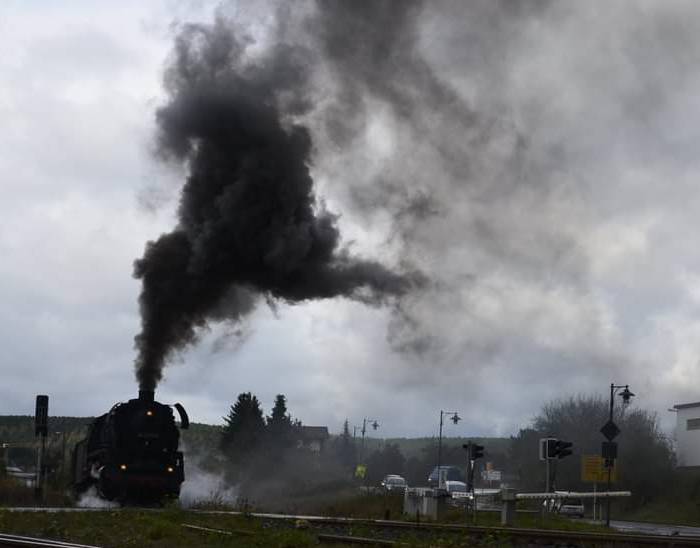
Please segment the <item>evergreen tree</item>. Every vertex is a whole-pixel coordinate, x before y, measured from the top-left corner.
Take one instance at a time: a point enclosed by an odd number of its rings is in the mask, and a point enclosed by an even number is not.
[[[236,462],[240,462],[257,448],[265,432],[265,424],[261,407],[257,397],[248,392],[239,394],[237,401],[230,409],[228,416],[224,418],[225,424],[222,431],[221,442],[221,449]]]
[[[287,413],[286,399],[284,395],[278,394],[275,399],[275,402],[270,416],[267,417],[267,438],[271,447],[275,449],[281,449],[286,448],[292,445],[294,441],[294,430],[295,426],[290,415]]]
[[[350,433],[348,420],[346,419],[343,426],[343,431],[336,441],[336,445],[335,449],[337,457],[341,464],[346,467],[354,467],[356,459],[356,453],[353,439]]]

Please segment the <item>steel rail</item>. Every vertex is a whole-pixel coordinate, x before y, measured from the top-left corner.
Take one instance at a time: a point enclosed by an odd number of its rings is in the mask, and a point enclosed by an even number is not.
[[[329,534],[318,534],[317,537],[319,541],[330,543],[357,544],[375,546],[394,546],[401,545],[403,544],[396,541],[364,537]]]
[[[286,521],[301,520],[307,522],[309,526],[331,526],[335,527],[352,526],[363,526],[369,528],[402,530],[407,531],[426,531],[462,533],[483,536],[494,533],[517,539],[541,539],[577,541],[593,545],[658,546],[689,547],[700,547],[700,538],[680,535],[660,535],[602,532],[570,531],[551,529],[537,529],[495,526],[491,527],[456,524],[420,523],[405,521],[364,519],[340,517],[336,518],[317,516],[305,516],[278,514],[232,512],[233,511],[196,511],[199,513],[241,515],[262,519],[268,519]]]
[[[396,529],[403,530],[463,533],[483,536],[494,533],[517,539],[562,540],[589,543],[593,545],[614,544],[629,546],[653,546],[700,547],[700,538],[665,535],[652,535],[638,534],[555,530],[551,529],[539,529],[477,526],[442,524],[419,524],[408,522],[390,522],[379,520],[358,520],[351,523],[345,520],[341,521],[335,521],[309,520],[311,524],[339,526],[340,525],[363,525],[369,528],[374,527],[381,529]]]
[[[28,547],[51,548],[101,548],[96,546],[68,542],[56,540],[31,537],[0,533],[0,546],[5,547]]]

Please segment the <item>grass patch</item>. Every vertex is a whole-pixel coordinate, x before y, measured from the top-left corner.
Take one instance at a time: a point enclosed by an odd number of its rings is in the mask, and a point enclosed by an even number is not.
[[[161,512],[142,510],[131,510],[92,512],[65,512],[55,513],[33,512],[11,512],[0,509],[0,532],[54,539],[101,546],[107,548],[125,548],[132,547],[155,548],[215,547],[236,546],[298,548],[321,546],[311,531],[263,527],[261,521],[237,516],[196,514],[176,509],[169,509]],[[231,535],[189,529],[182,526],[183,522],[232,532]]]
[[[112,510],[95,512],[12,512],[0,509],[0,532],[40,537],[100,546],[106,548],[126,548],[135,547],[152,548],[219,547],[236,546],[294,548],[325,547],[317,538],[317,531],[302,524],[297,529],[293,523],[258,519],[238,515],[204,514],[172,508],[161,511],[138,510],[134,509],[116,511]],[[411,530],[400,533],[399,540],[415,547],[440,546],[464,546],[472,541],[459,534]],[[540,522],[536,516],[526,516],[517,525],[523,527],[542,527],[564,530],[601,530],[601,528],[567,520],[558,516],[549,516]],[[478,546],[507,545],[508,534],[496,531],[478,539]],[[383,532],[368,525],[356,525],[343,534],[380,538]],[[498,525],[498,516],[494,513],[480,513],[478,525]],[[183,524],[226,531],[230,534],[186,528]],[[448,515],[455,523],[464,523],[464,513]],[[385,507],[375,501],[376,509]],[[362,501],[367,504],[369,496]]]
[[[331,517],[347,517],[361,519],[402,519],[403,495],[377,494],[369,494],[361,493],[343,497],[336,497],[332,502],[319,505],[311,510],[320,515]]]
[[[298,524],[273,520],[262,520],[243,515],[205,514],[184,510],[174,505],[159,511],[140,509],[110,510],[94,512],[12,512],[0,508],[0,532],[62,540],[111,548],[181,548],[195,546],[204,548],[234,546],[296,548],[323,547],[327,545],[318,542],[317,531],[302,522]],[[411,517],[401,515],[403,497],[377,494],[355,494],[335,500],[331,505],[323,504],[316,513],[332,517],[352,517],[364,519],[403,519],[411,522]],[[518,514],[517,527],[554,529],[572,531],[606,531],[604,527],[567,519],[556,515]],[[470,545],[472,541],[462,534],[421,531],[413,529],[400,533],[399,540],[415,547],[437,546],[441,547]],[[474,540],[475,546],[508,546],[508,532],[496,532]],[[382,531],[369,525],[358,524],[340,533],[381,539]],[[472,517],[467,515],[463,509],[449,508],[444,523],[472,525]],[[496,512],[478,512],[476,524],[482,526],[499,526],[501,516]],[[215,532],[183,527],[183,523],[232,533],[227,535]]]

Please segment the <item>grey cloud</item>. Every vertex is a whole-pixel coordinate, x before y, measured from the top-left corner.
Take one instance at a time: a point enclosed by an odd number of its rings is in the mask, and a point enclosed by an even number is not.
[[[394,311],[387,333],[400,358],[390,360],[391,379],[376,370],[371,377],[409,389],[422,385],[426,400],[434,398],[445,378],[486,381],[490,369],[510,372],[510,378],[530,382],[538,394],[551,394],[572,379],[571,390],[592,389],[605,378],[645,372],[649,366],[636,352],[638,326],[663,308],[664,294],[672,301],[684,299],[678,287],[664,287],[663,242],[639,252],[641,261],[661,260],[644,278],[649,281],[645,296],[627,288],[614,272],[601,270],[602,259],[617,243],[615,234],[601,238],[600,226],[621,226],[650,208],[666,218],[682,205],[667,198],[654,179],[669,169],[676,175],[675,150],[690,146],[687,134],[678,134],[677,100],[687,99],[696,82],[687,75],[687,64],[697,46],[694,30],[681,15],[697,9],[686,3],[636,6],[620,1],[603,10],[595,4],[573,5],[545,2],[481,2],[467,3],[378,2],[370,4],[318,2],[313,13],[285,22],[285,39],[313,49],[312,83],[302,120],[310,126],[315,143],[314,170],[326,191],[363,220],[369,233],[381,209],[394,219],[385,236],[393,254],[431,274],[431,287],[405,297]],[[622,262],[634,250],[620,247]],[[693,165],[692,155],[685,153],[684,161]],[[541,396],[524,399],[532,406]],[[378,357],[387,349],[376,346]],[[677,195],[686,201],[688,190]]]

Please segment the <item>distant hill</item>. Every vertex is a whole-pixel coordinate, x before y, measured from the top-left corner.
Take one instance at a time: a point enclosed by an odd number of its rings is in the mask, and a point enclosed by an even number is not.
[[[371,438],[367,437],[365,440],[365,450],[370,451],[378,449],[385,444],[394,444],[398,446],[402,454],[407,458],[413,457],[418,458],[424,457],[425,448],[437,448],[438,437],[404,438]],[[485,437],[443,437],[442,442],[443,451],[453,447],[460,448],[469,441],[478,443],[486,448],[489,453],[502,454],[506,453],[510,444],[510,438]],[[360,443],[359,437],[355,442]]]
[[[14,415],[4,416],[0,415],[0,444],[7,443],[14,445],[26,444],[27,445],[34,445],[36,442],[35,433],[34,416],[18,416]],[[64,432],[69,437],[82,437],[93,417],[49,417],[48,424],[48,435],[47,440],[62,436]]]
[[[4,444],[9,444],[9,455],[19,457],[23,454],[22,461],[30,460],[28,456],[37,446],[38,440],[34,435],[34,416],[0,416],[0,447]],[[65,443],[67,454],[71,451],[74,445],[85,436],[88,426],[95,417],[49,417],[49,434],[47,444],[49,450],[62,451],[65,435]],[[181,432],[183,447],[187,453],[203,455],[218,453],[218,449],[222,426],[197,423],[191,423],[190,428]],[[365,451],[372,452],[386,444],[397,444],[404,457],[430,460],[437,446],[437,437],[407,438],[381,438],[365,437]],[[510,442],[510,438],[483,438],[443,437],[443,452],[446,456],[450,454],[450,449],[456,450],[469,441],[474,441],[486,447],[487,455],[506,455]],[[361,438],[357,437],[356,442],[359,446]]]
[[[40,439],[35,437],[34,416],[0,415],[0,448],[4,443],[10,447],[10,455],[24,453],[23,449],[33,449],[37,447]],[[76,443],[85,437],[89,425],[95,417],[49,417],[47,443],[49,450],[58,449],[62,450],[65,435],[66,452],[69,452]],[[182,432],[182,440],[189,451],[197,453],[206,453],[218,448],[221,426],[196,423],[191,423],[189,429]]]

